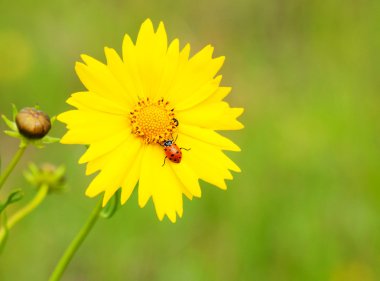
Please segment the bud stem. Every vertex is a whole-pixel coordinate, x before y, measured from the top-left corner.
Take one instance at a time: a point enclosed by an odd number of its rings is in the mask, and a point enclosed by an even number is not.
[[[39,188],[38,192],[35,196],[30,202],[8,219],[6,225],[6,229],[9,231],[15,224],[26,216],[30,213],[43,201],[47,194],[49,189],[49,185],[44,184]],[[6,231],[3,227],[0,231],[0,245],[2,245],[6,236]]]
[[[27,146],[26,144],[22,142],[19,147],[18,151],[16,153],[13,157],[11,161],[8,165],[3,173],[0,177],[0,189],[1,189],[6,180],[22,156]]]
[[[93,210],[90,216],[82,228],[74,239],[68,247],[56,266],[54,270],[49,279],[49,281],[56,281],[60,279],[72,258],[78,249],[93,227],[99,217],[100,212],[102,209],[102,198]]]

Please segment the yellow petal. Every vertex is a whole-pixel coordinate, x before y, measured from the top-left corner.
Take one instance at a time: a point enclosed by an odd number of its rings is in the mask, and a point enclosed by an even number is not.
[[[171,86],[172,86],[172,82],[175,78],[177,74],[178,67],[179,67],[180,60],[179,43],[179,39],[174,39],[169,46],[167,53],[165,57],[164,66],[161,80],[159,85],[156,90],[156,97],[167,97],[167,93]]]
[[[113,154],[111,153],[107,153],[87,163],[86,168],[86,174],[87,176],[92,174],[102,169],[108,163],[110,163],[110,159],[111,159]]]
[[[117,191],[120,187],[116,186],[113,186],[109,188],[104,190],[103,198],[102,203],[102,207],[104,207],[106,206],[108,202]]]
[[[92,143],[91,144],[87,150],[82,156],[79,161],[80,164],[88,162],[93,160],[118,148],[118,146],[124,143],[124,142],[133,141],[132,138],[136,138],[136,137],[128,132],[124,131],[120,131],[110,135],[96,142]]]
[[[144,145],[144,150],[142,158],[141,171],[139,183],[138,194],[138,203],[141,208],[145,206],[151,196],[152,192],[152,189],[155,184],[156,179],[152,178],[151,171],[154,167],[154,165],[159,165],[158,161],[156,161],[160,158],[155,159],[151,157],[151,153],[148,151],[152,150],[151,146],[147,145],[145,147]]]
[[[121,183],[121,204],[123,204],[128,200],[134,189],[137,183],[139,177],[141,164],[142,155],[141,150],[137,149],[136,148],[137,153],[133,159],[133,163],[132,160],[125,168],[126,171],[124,175],[124,178]],[[109,189],[105,190],[103,201],[103,207],[119,188],[112,188],[114,189]]]
[[[128,66],[128,65],[123,62],[115,50],[111,48],[106,47],[104,50],[107,61],[107,66],[115,78],[120,84],[126,93],[126,99],[128,99],[128,103],[132,105],[136,104],[138,100],[138,96],[142,93],[142,89],[140,84],[136,82],[134,75]]]
[[[127,117],[96,112],[88,112],[77,110],[71,110],[58,115],[57,119],[67,124],[69,131],[61,138],[61,143],[72,144],[89,144],[105,138],[111,134],[122,131],[130,132],[130,123]]]
[[[87,63],[87,65],[77,62],[75,68],[77,74],[82,82],[88,90],[107,99],[113,100],[113,101],[122,105],[130,110],[134,105],[129,101],[128,94],[112,74],[108,68],[103,64],[97,61],[86,55],[82,55],[82,59]]]
[[[205,99],[204,103],[212,103],[221,101],[227,96],[230,94],[232,88],[230,87],[219,87],[213,94],[206,99]]]
[[[134,85],[136,92],[137,97],[141,99],[146,97],[144,91],[137,64],[137,52],[136,48],[128,34],[127,33],[124,37],[122,49],[123,58],[123,62],[127,70],[127,71],[130,75],[132,80],[131,85]]]
[[[85,125],[91,125],[95,126],[101,124],[105,124],[111,126],[115,124],[124,124],[129,125],[128,116],[121,115],[116,115],[98,111],[92,111],[74,110],[70,110],[65,112],[58,115],[57,118],[60,121],[64,123],[69,127],[82,127]]]
[[[181,216],[183,211],[182,192],[182,183],[177,178],[170,166],[172,163],[166,163],[165,166],[162,166],[165,155],[162,148],[157,145],[147,145],[143,159],[139,185],[139,203],[140,207],[143,207],[151,196],[152,196],[157,215],[161,221],[166,214],[172,222],[176,222],[176,213]]]
[[[122,183],[122,188],[121,203],[123,204],[128,200],[132,193],[139,179],[141,171],[141,167],[143,152],[141,149],[133,161],[133,165],[130,168],[130,169],[126,175],[124,180]]]
[[[197,106],[184,111],[177,111],[178,120],[181,120],[181,125],[182,123],[203,128],[206,128],[214,130],[238,130],[244,128],[243,124],[236,120],[243,112],[243,108],[233,108],[229,107],[228,103],[224,102],[215,102],[211,103],[202,103]]]
[[[189,167],[188,163],[184,162],[183,162],[179,164],[172,164],[170,165],[174,172],[185,187],[193,196],[197,197],[201,197],[201,189],[199,183],[198,178],[194,171]],[[186,153],[188,152],[183,152]]]
[[[90,184],[86,191],[86,196],[93,197],[106,190],[110,190],[112,194],[121,186],[137,155],[140,151],[141,144],[140,140],[132,139],[130,141],[126,142],[110,153],[109,158],[108,156],[109,161],[103,166],[101,171]]]
[[[122,172],[120,167],[117,169],[107,169],[103,168],[99,174],[94,178],[88,187],[86,191],[86,196],[90,197],[94,197],[103,192],[107,190],[112,190],[116,191],[119,187],[121,184],[121,179],[123,176]],[[106,201],[102,203],[106,204]]]
[[[166,80],[169,81],[165,88],[160,91],[160,94],[165,98],[169,100],[174,101],[177,94],[173,88],[177,85],[176,81],[180,79],[183,75],[184,69],[187,67],[190,53],[190,45],[186,44],[184,48],[179,52],[178,57],[176,53],[179,48],[179,41],[180,40],[176,39],[170,44],[168,52],[167,59],[173,58],[174,60],[166,62],[172,64],[171,67],[173,71],[167,74]]]
[[[105,166],[110,164],[108,163],[112,163],[112,158],[115,152],[115,150],[117,154],[117,150],[116,149],[114,150],[109,152],[102,155],[97,158],[94,159],[87,163],[86,170],[86,175],[90,175],[102,169]],[[141,149],[141,141],[137,138],[133,138],[128,140],[133,142],[129,145],[132,147],[138,146],[136,147],[139,147],[135,149]],[[120,146],[116,148],[119,150]],[[128,142],[126,142],[121,145],[123,145]]]
[[[135,47],[132,40],[128,34],[125,34],[123,41],[122,49],[122,53],[123,61],[126,63],[130,61],[134,58],[135,58]]]
[[[222,189],[227,189],[224,179],[232,179],[232,176],[229,170],[240,171],[240,170],[233,161],[228,158],[222,151],[214,146],[183,134],[178,136],[177,144],[180,146],[191,149],[191,150],[183,152],[182,162],[188,164],[193,170],[199,178],[216,186]]]
[[[152,23],[149,19],[143,23],[139,32],[136,44],[136,58],[139,74],[145,97],[149,97],[154,98],[157,93],[157,89],[160,84],[163,72],[165,59],[167,50],[167,35],[163,24],[161,21],[156,34],[154,31]]]
[[[185,90],[181,90],[188,96],[179,101],[176,101],[175,106],[175,110],[180,111],[185,110],[193,107],[203,102],[206,98],[210,96],[219,88],[220,78],[221,76],[218,77],[207,82],[206,82],[196,90],[195,89],[190,92],[185,92]],[[190,89],[187,86],[186,89]]]
[[[111,114],[116,115],[122,115],[129,114],[129,109],[111,100],[107,99],[103,97],[90,92],[78,92],[73,94],[66,102],[71,105],[77,108],[82,110],[93,111],[97,111]]]
[[[214,78],[224,62],[224,57],[212,58],[213,47],[207,46],[178,68],[178,74],[172,86],[168,92],[167,96],[171,98],[176,105],[181,104],[181,109],[185,109],[194,105],[194,102],[197,103],[201,102],[209,96],[213,94],[217,88],[213,88],[203,94],[207,96],[198,95],[194,95],[194,93],[198,93],[202,87],[206,87],[205,84],[210,85],[219,84],[221,77],[217,78]],[[193,95],[195,100],[192,100]]]
[[[180,127],[179,125],[179,130],[180,134],[184,134],[186,135],[217,147],[223,150],[240,151],[240,148],[229,139],[225,137],[222,136],[213,130],[196,127],[181,123]]]
[[[145,44],[148,42],[152,41],[152,38],[154,33],[154,29],[152,21],[148,18],[143,22],[141,26],[137,37],[136,46],[140,45],[140,46]]]

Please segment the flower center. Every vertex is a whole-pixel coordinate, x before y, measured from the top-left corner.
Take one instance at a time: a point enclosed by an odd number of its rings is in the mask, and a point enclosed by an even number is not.
[[[174,109],[170,107],[169,102],[164,100],[163,98],[155,102],[151,102],[149,98],[144,98],[139,101],[132,112],[130,112],[130,117],[132,129],[132,133],[136,134],[137,136],[142,137],[145,143],[157,143],[162,144],[165,140],[172,139],[173,131],[175,130],[177,123],[176,119],[174,117]]]

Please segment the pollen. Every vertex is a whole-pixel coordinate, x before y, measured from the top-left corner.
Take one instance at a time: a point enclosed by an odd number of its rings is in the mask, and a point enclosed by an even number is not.
[[[142,138],[145,143],[155,143],[162,144],[165,140],[172,139],[173,134],[179,122],[175,119],[174,108],[170,106],[170,103],[162,98],[156,101],[152,101],[148,98],[140,99],[133,111],[130,112],[130,118],[132,129],[132,133]]]

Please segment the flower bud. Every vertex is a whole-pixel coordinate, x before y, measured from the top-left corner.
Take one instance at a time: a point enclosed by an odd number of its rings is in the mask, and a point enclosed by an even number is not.
[[[49,192],[62,191],[65,189],[65,167],[63,166],[56,167],[56,166],[49,163],[45,163],[39,166],[35,165],[36,164],[31,163],[28,170],[24,171],[24,175],[28,182],[34,186],[38,188],[46,184],[49,188]]]
[[[19,111],[16,116],[16,120],[17,127],[21,135],[31,139],[40,139],[44,137],[49,131],[51,127],[51,124],[49,116],[43,112],[34,108],[26,107]]]

